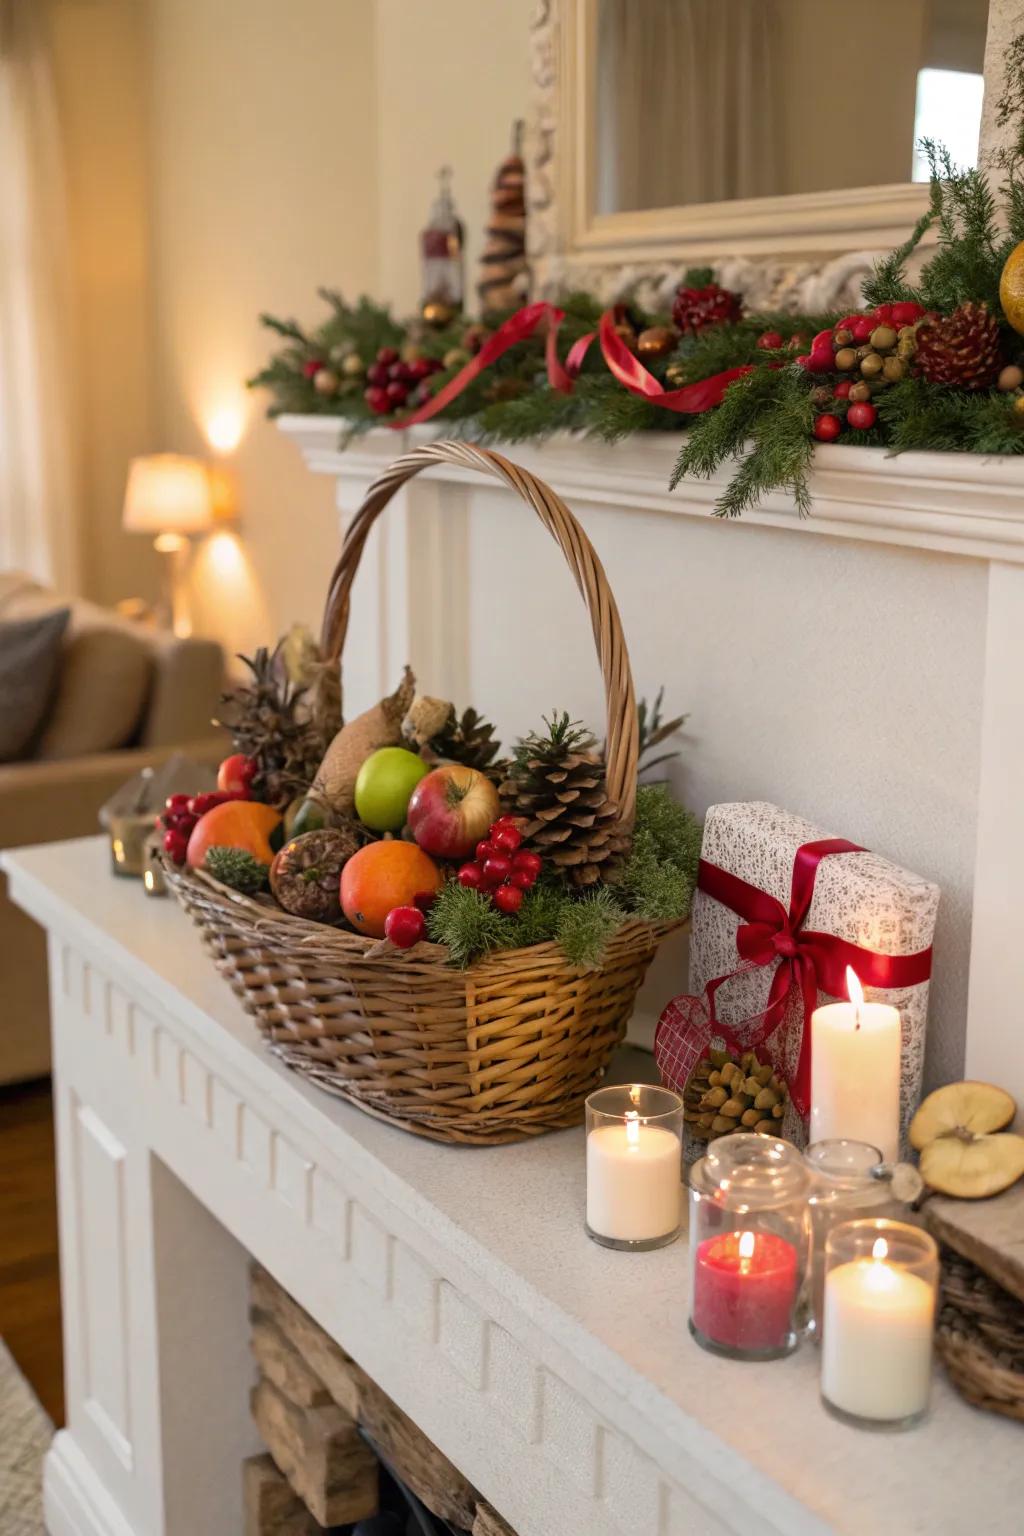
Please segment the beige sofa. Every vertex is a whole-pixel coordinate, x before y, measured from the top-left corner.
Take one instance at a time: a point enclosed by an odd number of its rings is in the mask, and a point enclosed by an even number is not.
[[[19,574],[0,574],[0,623],[30,618],[57,608],[70,608],[57,686],[36,751],[29,760],[0,764],[0,849],[97,833],[99,808],[120,785],[147,764],[156,766],[180,749],[204,762],[215,762],[225,754],[224,738],[210,724],[225,672],[222,648],[210,640],[184,639],[132,623],[80,599],[63,598]],[[49,1071],[48,1002],[45,947],[41,930],[9,902],[4,875],[0,878],[0,1084],[30,1079]]]

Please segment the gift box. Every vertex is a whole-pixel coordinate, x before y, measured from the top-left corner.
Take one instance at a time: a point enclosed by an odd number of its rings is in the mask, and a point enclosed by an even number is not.
[[[846,998],[845,970],[851,964],[864,986],[867,998],[893,1005],[901,1015],[901,1130],[903,1134],[920,1097],[925,1048],[931,949],[940,893],[937,886],[852,843],[830,836],[798,816],[771,804],[756,802],[711,806],[705,822],[698,890],[693,904],[690,955],[690,993],[671,1002],[660,1021],[655,1051],[664,1077],[681,1091],[699,1057],[710,1043],[757,1047],[789,1081],[793,1102],[783,1133],[802,1141],[809,1101],[810,1015],[818,1004]]]

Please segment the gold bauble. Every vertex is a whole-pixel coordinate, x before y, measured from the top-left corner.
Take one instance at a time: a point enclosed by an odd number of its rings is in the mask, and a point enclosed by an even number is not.
[[[1018,365],[1010,364],[1003,368],[998,376],[997,386],[1000,391],[1011,392],[1020,388],[1024,382],[1024,371]]]
[[[457,310],[445,300],[427,300],[423,305],[421,311],[421,318],[431,327],[438,330],[443,329],[453,322]]]
[[[315,374],[313,380],[314,388],[319,395],[330,396],[337,392],[339,385],[339,378],[333,369],[321,368]]]
[[[875,350],[885,352],[896,346],[898,339],[898,334],[895,328],[883,324],[875,328],[870,335],[870,343]]]
[[[667,368],[665,378],[668,385],[673,388],[678,388],[686,385],[686,372],[684,367],[680,364],[672,364]]]
[[[1013,404],[1013,409],[1016,414],[1024,416],[1024,394],[1017,396]]]
[[[470,360],[470,354],[464,348],[454,347],[444,354],[443,365],[446,369],[465,366]]]
[[[860,372],[867,378],[877,377],[883,370],[883,359],[876,353],[870,352],[860,360]]]
[[[999,297],[1007,321],[1014,330],[1024,336],[1024,241],[1015,247],[1005,262],[1000,280]]]
[[[614,327],[615,333],[631,351],[636,349],[637,336],[633,326],[627,321],[623,320],[617,322]]]
[[[674,328],[666,326],[652,326],[642,331],[636,339],[636,351],[639,356],[651,360],[655,360],[670,354],[675,348],[679,339],[679,334]]]
[[[854,369],[858,360],[856,351],[850,347],[842,347],[835,354],[834,360],[836,368],[842,371],[848,371]]]
[[[365,366],[358,353],[353,352],[346,355],[341,365],[342,373],[348,378],[360,378],[365,372]]]

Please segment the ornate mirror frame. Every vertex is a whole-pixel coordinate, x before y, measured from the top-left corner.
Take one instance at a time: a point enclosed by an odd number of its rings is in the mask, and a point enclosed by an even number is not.
[[[572,288],[584,288],[609,301],[631,289],[653,304],[673,290],[685,265],[713,265],[720,281],[743,292],[749,305],[811,312],[858,302],[861,282],[877,254],[903,241],[928,202],[927,185],[907,183],[601,215],[593,209],[592,66],[596,43],[597,0],[539,0],[531,22],[531,64],[535,104],[528,149],[529,244],[536,296],[549,297]],[[993,18],[1008,4],[1018,10],[1020,0],[992,0],[985,74],[993,61]]]

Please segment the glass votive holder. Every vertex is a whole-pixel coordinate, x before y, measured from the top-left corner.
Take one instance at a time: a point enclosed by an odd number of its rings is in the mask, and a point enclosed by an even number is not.
[[[682,1215],[682,1156],[683,1100],[672,1091],[651,1085],[635,1084],[600,1088],[586,1099],[586,1173],[587,1183],[586,1232],[597,1243],[619,1250],[645,1250],[666,1246],[680,1234]]]
[[[804,1157],[811,1176],[809,1200],[810,1234],[810,1309],[807,1330],[819,1342],[822,1329],[826,1238],[835,1225],[861,1217],[897,1216],[902,1206],[893,1197],[880,1150],[864,1142],[846,1139],[833,1139],[813,1143],[805,1150]]]
[[[737,1133],[713,1141],[704,1157],[690,1169],[690,1240],[692,1275],[689,1327],[693,1336],[705,1349],[734,1359],[765,1360],[789,1354],[798,1344],[797,1310],[807,1262],[808,1236],[807,1194],[811,1178],[798,1148],[768,1135]]]
[[[864,1428],[904,1429],[918,1422],[927,1411],[931,1387],[933,1343],[940,1259],[936,1243],[925,1230],[884,1218],[864,1218],[835,1226],[827,1237],[825,1250],[824,1325],[821,1351],[821,1394],[826,1407],[839,1419]]]

